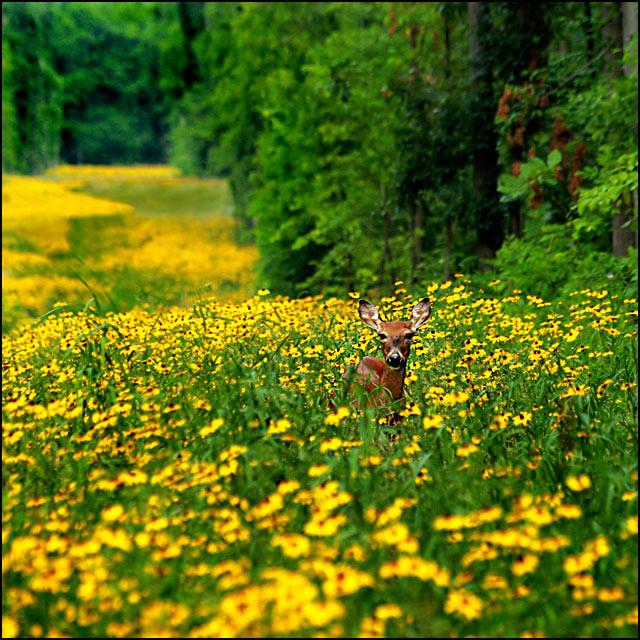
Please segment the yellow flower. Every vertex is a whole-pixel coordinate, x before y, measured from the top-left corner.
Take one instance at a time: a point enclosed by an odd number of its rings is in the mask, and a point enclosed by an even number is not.
[[[294,480],[295,481],[283,481],[278,485],[277,492],[282,495],[285,495],[297,491],[300,487],[300,483]]]
[[[102,519],[107,522],[111,522],[119,520],[124,514],[124,509],[121,504],[116,504],[112,506],[103,510],[102,515]]]
[[[308,477],[316,477],[324,474],[329,472],[329,466],[322,464],[318,464],[313,466],[308,469]]]
[[[149,532],[150,531],[161,531],[169,526],[169,522],[165,517],[160,517],[149,521],[145,526],[145,531]]]
[[[569,583],[573,586],[580,588],[591,589],[594,585],[594,581],[593,577],[589,574],[584,573],[582,574],[573,575],[569,580]]]
[[[284,534],[274,536],[271,542],[272,546],[280,547],[284,555],[292,558],[305,557],[309,555],[311,548],[311,543],[307,537],[297,534]]]
[[[134,469],[130,472],[126,471],[121,473],[116,478],[126,486],[132,486],[146,483],[148,478],[147,474],[143,471],[139,469]]]
[[[579,326],[576,327],[571,329],[565,336],[565,338],[567,342],[571,342],[575,341],[583,328],[583,327],[579,325]]]
[[[564,571],[570,575],[571,575],[585,571],[593,566],[593,559],[591,556],[575,555],[570,555],[563,564]]]
[[[211,422],[203,427],[199,430],[199,434],[201,437],[205,437],[214,433],[219,430],[219,429],[224,423],[224,418],[216,418]]]
[[[589,476],[585,474],[574,476],[570,476],[566,479],[566,483],[567,487],[576,492],[582,491],[587,489],[591,487],[591,480]]]
[[[416,476],[414,480],[415,484],[418,485],[422,484],[430,480],[429,471],[427,467],[423,467],[417,471]]]
[[[576,519],[582,517],[582,510],[579,506],[575,505],[571,505],[559,504],[555,509],[555,515],[559,517],[570,519]]]
[[[291,422],[286,419],[279,419],[276,423],[272,422],[268,429],[268,433],[272,434],[273,433],[277,434],[279,433],[283,433],[287,431],[291,428]]]
[[[340,597],[354,593],[363,587],[369,586],[373,586],[375,581],[372,576],[367,573],[352,568],[347,564],[343,565],[333,566],[333,570],[323,583],[322,588],[325,594],[329,597]]]
[[[339,619],[345,616],[345,607],[339,600],[331,599],[332,600],[307,602],[303,604],[302,608],[303,614],[310,626],[317,627],[323,627],[334,620]]]
[[[2,638],[13,638],[18,636],[19,632],[19,626],[17,622],[12,618],[7,616],[2,616]]]
[[[600,535],[585,544],[585,553],[592,553],[598,558],[606,556],[610,553],[611,549],[608,539],[604,535]]]
[[[450,575],[448,571],[439,567],[435,562],[427,561],[418,556],[403,555],[396,560],[388,562],[382,565],[379,570],[379,576],[384,579],[388,579],[394,577],[415,577],[423,581],[432,580],[439,586],[448,586],[450,582]]]
[[[450,515],[448,516],[441,516],[435,519],[433,523],[433,528],[436,530],[455,530],[466,527],[465,517],[460,515]]]
[[[545,525],[553,522],[553,517],[548,509],[541,505],[537,505],[525,510],[522,514],[522,518],[536,525]]]
[[[523,411],[518,414],[513,416],[513,422],[515,426],[527,425],[530,420],[532,416],[532,413],[525,411]]]
[[[449,591],[444,609],[446,613],[450,614],[455,613],[469,620],[480,617],[483,607],[482,600],[473,594],[463,589]]]
[[[403,611],[398,605],[394,604],[384,604],[378,606],[375,610],[374,617],[380,620],[386,620],[392,618],[398,618],[402,617]]]
[[[621,588],[614,587],[616,588],[604,588],[599,590],[597,594],[598,601],[606,602],[610,602],[619,601],[624,599],[624,593]]]
[[[499,575],[495,574],[487,574],[484,579],[482,584],[482,588],[486,590],[497,589],[503,589],[507,588],[508,584],[507,580],[503,577]]]
[[[96,530],[95,537],[105,545],[111,547],[120,549],[124,551],[129,551],[132,547],[131,537],[125,530],[121,528],[114,530],[103,528]]]
[[[151,541],[151,536],[146,532],[140,532],[135,535],[134,540],[137,546],[141,548],[147,547]]]
[[[347,407],[339,407],[336,411],[328,415],[325,419],[325,424],[332,426],[338,426],[343,418],[350,416],[350,409]]]
[[[443,417],[439,415],[433,416],[427,416],[423,418],[423,427],[426,429],[436,429],[440,427],[443,423]]]
[[[460,447],[456,451],[456,456],[461,457],[467,457],[471,454],[479,450],[479,447],[473,443]]]
[[[320,452],[324,453],[330,450],[334,451],[338,449],[342,446],[343,442],[339,437],[333,437],[321,443],[320,448]]]
[[[538,565],[539,561],[538,557],[532,554],[528,554],[523,556],[511,565],[511,570],[513,574],[517,576],[521,576],[534,571]]]
[[[347,548],[343,554],[343,558],[347,560],[352,559],[360,562],[365,560],[366,556],[365,552],[360,545],[354,543]]]
[[[304,532],[308,535],[320,537],[326,537],[335,535],[341,526],[346,523],[347,519],[345,515],[341,514],[335,514],[325,519],[319,518],[313,518],[304,526]]]

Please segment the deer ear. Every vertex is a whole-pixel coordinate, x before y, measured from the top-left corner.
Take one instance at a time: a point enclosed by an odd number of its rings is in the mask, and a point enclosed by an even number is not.
[[[431,313],[431,303],[428,298],[424,298],[417,303],[413,308],[410,323],[411,330],[415,332],[418,329],[427,321]]]
[[[379,313],[376,307],[366,300],[360,298],[359,305],[359,315],[365,325],[379,332],[381,328],[381,322]]]

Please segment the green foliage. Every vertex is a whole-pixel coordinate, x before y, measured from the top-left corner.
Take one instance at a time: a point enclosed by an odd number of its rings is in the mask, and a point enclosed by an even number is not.
[[[399,277],[411,281],[425,271],[420,246],[424,237],[436,238],[444,216],[440,191],[456,180],[459,170],[456,165],[463,154],[455,98],[446,98],[438,86],[425,86],[423,76],[431,85],[440,82],[425,72],[417,76],[416,59],[427,54],[426,33],[441,22],[436,7],[395,8],[381,5],[334,3],[322,13],[332,31],[308,51],[302,66],[270,72],[265,81],[262,129],[257,145],[257,165],[250,211],[256,221],[256,236],[263,259],[262,273],[266,286],[282,292],[365,290],[376,287],[388,290]]]
[[[547,66],[531,72],[522,84],[507,86],[501,99],[496,120],[502,139],[501,155],[505,169],[498,186],[503,202],[520,201],[532,234],[546,235],[543,226],[549,223],[568,224],[582,251],[607,251],[610,247],[613,214],[619,212],[620,203],[626,203],[634,219],[632,225],[637,228],[637,204],[634,208],[632,191],[637,190],[638,91],[637,72],[621,75],[622,60],[637,68],[637,33],[623,55],[605,36],[603,25],[612,18],[598,8],[594,15],[582,13],[586,7],[576,7],[575,16],[562,12],[553,15],[552,26],[555,38],[572,41],[575,37],[576,48],[570,56],[562,55],[552,45]],[[528,150],[529,158],[524,161],[512,162],[517,147]],[[586,25],[582,39],[578,38],[576,30],[580,24]],[[629,267],[637,272],[637,258],[634,266],[632,257]],[[547,156],[547,163],[539,159]]]
[[[637,269],[630,263],[615,259],[609,252],[596,250],[587,246],[571,232],[571,228],[564,225],[544,224],[533,237],[508,239],[499,251],[493,265],[506,290],[516,288],[525,290],[546,300],[557,299],[567,299],[570,293],[587,287],[615,291],[621,296],[630,297],[637,294]]]
[[[3,4],[3,168],[9,171],[37,172],[56,162],[124,163],[170,161],[188,174],[228,178],[243,242],[255,241],[261,253],[261,284],[280,293],[342,293],[348,290],[387,292],[398,278],[413,283],[486,266],[508,231],[519,237],[546,237],[545,224],[568,225],[587,252],[608,249],[612,216],[637,183],[637,90],[637,34],[623,53],[612,39],[610,25],[619,19],[616,6],[603,3],[388,3],[10,3]]]
[[[255,178],[256,192],[251,209],[257,220],[256,238],[265,262],[263,273],[269,286],[279,288],[285,282],[292,294],[292,283],[302,281],[302,289],[335,291],[370,286],[375,280],[385,226],[379,211],[381,194],[389,190],[394,158],[388,151],[393,145],[394,131],[393,113],[384,92],[395,55],[399,55],[397,42],[383,32],[383,17],[379,9],[364,3],[344,9],[334,6],[324,15],[338,25],[322,44],[310,49],[305,62],[298,70],[273,72],[267,76],[263,111],[265,128],[258,140],[258,171]],[[391,64],[380,59],[380,37]]]
[[[3,3],[3,133],[11,127],[6,142],[3,134],[3,156],[6,148],[8,155],[3,160],[3,168],[9,171],[28,173],[37,173],[58,162],[61,139],[62,118],[62,79],[55,69],[51,46],[52,15],[45,3],[29,2]],[[4,58],[5,52],[8,56],[6,69]],[[4,123],[5,113],[9,122]]]
[[[160,61],[157,39],[162,37],[159,21],[154,20],[155,3],[67,3],[3,2],[3,53],[8,52],[7,80],[3,79],[3,115],[8,112],[10,120],[4,126],[13,128],[14,141],[5,143],[15,148],[4,161],[8,170],[37,173],[58,162],[99,164],[157,162],[165,159],[164,141],[167,100],[159,91]],[[11,121],[11,110],[16,113]]]
[[[500,201],[505,203],[528,199],[530,202],[536,194],[532,187],[535,183],[536,187],[553,186],[558,186],[555,169],[562,160],[562,153],[555,148],[547,157],[546,162],[535,156],[520,165],[520,172],[518,176],[510,174],[502,174],[499,178],[497,190],[502,194]],[[549,218],[543,216],[543,222],[549,222]]]
[[[600,147],[597,166],[583,172],[584,178],[590,178],[591,187],[581,189],[576,207],[578,217],[573,222],[573,226],[577,234],[583,231],[592,232],[607,222],[607,218],[616,212],[616,205],[621,201],[630,206],[634,212],[633,228],[637,229],[638,219],[637,203],[633,203],[633,192],[638,190],[638,155],[637,150],[631,153],[618,156],[610,145]]]
[[[15,89],[13,79],[13,75],[14,71],[11,51],[8,41],[3,39],[2,44],[2,168],[3,172],[9,171],[17,167],[17,159],[19,150],[17,132],[17,119],[14,98]]]

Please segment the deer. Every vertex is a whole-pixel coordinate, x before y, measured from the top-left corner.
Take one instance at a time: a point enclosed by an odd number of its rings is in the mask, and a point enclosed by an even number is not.
[[[357,366],[352,365],[344,371],[343,378],[348,381],[350,394],[355,395],[358,386],[369,394],[365,405],[372,407],[397,406],[396,402],[404,399],[404,382],[407,362],[410,354],[411,341],[418,329],[426,323],[431,313],[431,301],[427,298],[422,298],[413,308],[409,321],[394,321],[386,322],[381,319],[378,309],[366,299],[359,299],[359,316],[366,326],[376,331],[381,342],[384,360],[366,355]],[[401,421],[397,410],[392,417],[393,424]]]

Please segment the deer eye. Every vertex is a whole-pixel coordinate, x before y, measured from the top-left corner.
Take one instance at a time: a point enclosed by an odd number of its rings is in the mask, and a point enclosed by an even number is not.
[[[413,333],[406,333],[404,337],[405,337],[405,339],[409,341],[412,340],[415,336],[415,334]]]
[[[385,334],[379,333],[378,336],[382,341],[386,341],[387,337]]]

